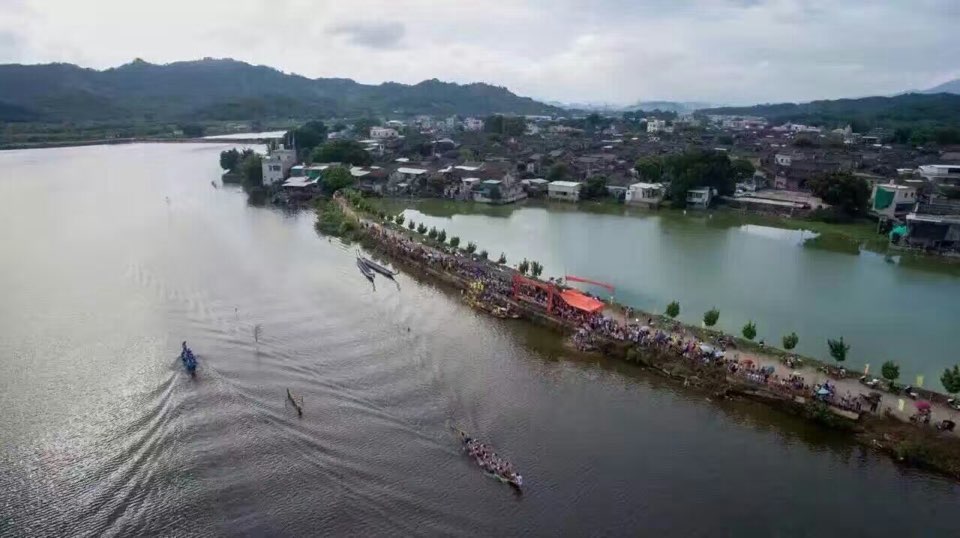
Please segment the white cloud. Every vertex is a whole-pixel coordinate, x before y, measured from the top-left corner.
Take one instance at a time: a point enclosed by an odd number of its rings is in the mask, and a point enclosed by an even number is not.
[[[204,57],[231,57],[309,76],[348,77],[372,84],[389,80],[412,83],[429,77],[460,82],[485,81],[543,99],[624,102],[651,99],[702,100],[729,103],[761,102],[885,94],[929,86],[960,75],[954,35],[960,24],[960,3],[953,0],[850,1],[806,0],[513,0],[462,2],[355,0],[351,2],[295,0],[169,0],[159,3],[120,1],[0,0],[0,62],[68,61],[102,69],[140,57],[157,63]]]

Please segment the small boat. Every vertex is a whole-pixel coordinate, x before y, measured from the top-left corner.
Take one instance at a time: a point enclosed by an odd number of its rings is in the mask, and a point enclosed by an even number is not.
[[[357,265],[361,273],[372,283],[374,280],[374,274],[368,266],[358,257],[357,260]]]
[[[451,425],[452,429],[459,434],[464,452],[483,470],[486,475],[503,483],[508,484],[518,492],[522,492],[523,479],[520,474],[512,471],[508,471],[499,473],[489,465],[485,463],[480,457],[474,455],[474,451],[477,446],[485,446],[484,444],[466,434],[466,432]],[[497,464],[510,465],[497,456],[493,452],[493,465]],[[491,447],[486,448],[492,451]]]
[[[358,259],[362,261],[368,268],[373,270],[388,278],[392,278],[398,274],[398,272],[388,269],[382,265],[358,254]]]
[[[191,349],[186,344],[186,340],[182,344],[182,348],[180,358],[186,369],[191,376],[195,376],[195,374],[197,363],[196,358]]]

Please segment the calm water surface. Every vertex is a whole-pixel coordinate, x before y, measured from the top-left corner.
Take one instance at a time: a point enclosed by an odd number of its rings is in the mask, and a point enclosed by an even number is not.
[[[448,293],[400,275],[397,286],[378,278],[375,290],[357,273],[351,248],[316,236],[311,216],[248,207],[241,192],[210,186],[219,176],[216,145],[151,144],[0,152],[0,332],[0,535],[22,536],[409,535],[589,535],[750,536],[955,535],[954,512],[960,488],[946,480],[907,470],[831,435],[750,404],[716,404],[622,364],[570,356],[551,334],[527,326],[478,316]],[[453,422],[490,441],[522,471],[529,486],[521,497],[480,473],[460,452],[446,424]],[[184,375],[176,357],[181,339],[189,341],[201,360],[196,380]],[[531,221],[530,234],[545,234],[560,252],[577,239],[575,226],[538,232]],[[303,419],[284,402],[287,387],[304,396]],[[608,252],[597,245],[579,243],[587,258]],[[263,326],[259,345],[252,339],[255,325]],[[802,270],[781,279],[804,278]]]
[[[779,346],[782,336],[795,330],[799,337],[798,352],[830,361],[826,339],[842,337],[851,347],[847,368],[861,369],[868,363],[878,375],[880,363],[890,359],[901,363],[902,380],[913,382],[917,374],[924,374],[926,385],[942,391],[938,379],[943,369],[959,361],[953,335],[960,323],[960,266],[928,260],[902,259],[858,249],[856,244],[799,230],[788,230],[750,223],[753,219],[727,214],[713,214],[614,210],[615,214],[574,211],[567,205],[499,207],[456,205],[440,202],[420,202],[405,212],[408,218],[475,242],[495,258],[503,251],[511,265],[524,258],[543,262],[546,276],[576,275],[616,285],[615,297],[619,302],[661,313],[672,299],[681,302],[681,319],[698,324],[704,312],[715,306],[721,312],[718,327],[736,334],[751,319],[757,324],[758,338]],[[597,287],[591,291],[607,298],[609,293]]]

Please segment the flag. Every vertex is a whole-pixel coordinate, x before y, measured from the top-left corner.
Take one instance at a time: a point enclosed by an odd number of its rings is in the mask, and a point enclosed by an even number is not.
[[[869,370],[870,366],[869,363],[865,365],[864,374],[864,375],[868,375],[869,374]]]
[[[904,411],[905,404],[905,400],[901,398],[899,399],[898,400],[898,410],[902,412]]]
[[[924,376],[922,375],[917,375],[916,380],[916,386],[918,387],[922,387],[924,382]]]

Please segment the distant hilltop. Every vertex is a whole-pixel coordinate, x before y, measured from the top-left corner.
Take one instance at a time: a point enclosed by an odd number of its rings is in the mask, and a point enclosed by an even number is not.
[[[562,109],[511,93],[508,89],[483,83],[459,84],[428,80],[412,85],[389,82],[377,85],[367,85],[340,78],[309,78],[235,60],[207,59],[158,65],[138,59],[130,63],[101,71],[64,63],[34,65],[0,64],[0,121],[96,121],[119,120],[167,121],[186,120],[223,120],[375,114],[454,114],[481,115],[504,113],[548,115],[562,113]]]

